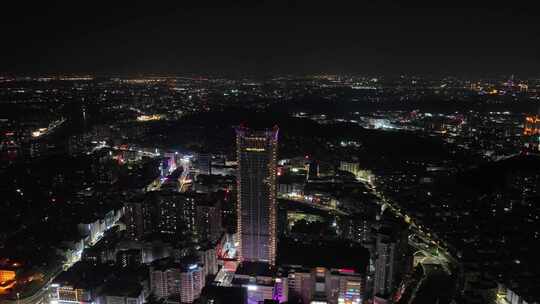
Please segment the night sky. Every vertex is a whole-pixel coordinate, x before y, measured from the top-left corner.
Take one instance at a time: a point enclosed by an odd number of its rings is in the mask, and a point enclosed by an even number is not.
[[[9,5],[3,3],[0,9],[0,73],[81,73],[134,74],[145,73],[176,74],[268,75],[286,73],[369,73],[382,74],[397,73],[478,75],[499,74],[538,75],[540,70],[540,10],[516,1],[501,5],[494,1],[433,1],[427,2],[401,1],[330,1],[323,3],[312,1],[236,1],[232,4],[217,5],[207,1],[135,1],[111,1],[100,1],[22,1]]]

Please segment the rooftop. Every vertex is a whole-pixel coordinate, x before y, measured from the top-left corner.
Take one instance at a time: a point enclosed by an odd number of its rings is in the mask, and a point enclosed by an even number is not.
[[[276,275],[276,269],[270,265],[266,263],[258,262],[242,262],[238,267],[235,274],[238,275],[257,276],[261,276],[272,277]]]
[[[305,242],[288,239],[289,240],[283,240],[278,243],[278,255],[277,260],[279,265],[301,265],[307,267],[323,267],[331,269],[351,269],[358,273],[364,273],[368,267],[369,259],[369,251],[360,245],[345,241],[329,241]]]
[[[133,281],[129,281],[117,279],[107,281],[101,292],[102,295],[111,296],[118,296],[136,298],[140,296],[142,291],[142,287],[141,284],[134,280]]]
[[[194,256],[189,256],[178,260],[171,258],[165,258],[154,261],[151,265],[152,269],[161,271],[165,271],[169,269],[174,269],[189,270],[194,265],[198,265],[199,261],[199,258]]]

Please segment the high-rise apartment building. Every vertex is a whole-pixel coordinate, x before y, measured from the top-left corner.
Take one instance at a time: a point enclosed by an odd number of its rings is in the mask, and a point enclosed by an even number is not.
[[[375,269],[374,282],[374,295],[389,296],[397,287],[405,274],[411,270],[412,265],[408,250],[407,234],[403,232],[407,230],[400,231],[398,230],[391,233],[382,229],[377,233]]]
[[[205,284],[205,279],[203,266],[194,261],[187,259],[184,261],[173,261],[169,259],[165,259],[154,262],[150,269],[150,283],[151,291],[160,299],[165,299],[170,303],[191,303],[199,298],[201,291]]]
[[[342,161],[341,160],[339,169],[342,171],[346,171],[351,173],[355,175],[356,176],[359,172],[360,170],[359,163],[355,162],[352,162]]]
[[[197,202],[196,209],[196,213],[195,224],[197,235],[200,240],[206,240],[214,242],[218,240],[221,236],[223,229],[221,214],[221,203],[217,200],[204,200],[202,199]]]
[[[212,156],[212,155],[208,153],[199,153],[197,157],[197,163],[200,175],[201,174],[209,175],[212,174],[211,168]]]
[[[132,240],[138,241],[142,239],[146,233],[151,232],[152,226],[151,208],[150,208],[148,203],[149,199],[137,198],[125,203],[125,213],[124,220],[126,228],[127,237]]]
[[[157,232],[162,233],[178,234],[183,233],[194,232],[195,228],[195,210],[197,195],[167,191],[160,192],[156,202],[154,214]]]
[[[278,134],[277,126],[272,129],[256,131],[243,127],[237,128],[236,133],[238,169],[238,179],[237,232],[239,245],[238,252],[240,261],[264,262],[274,266],[276,257],[276,189]]]

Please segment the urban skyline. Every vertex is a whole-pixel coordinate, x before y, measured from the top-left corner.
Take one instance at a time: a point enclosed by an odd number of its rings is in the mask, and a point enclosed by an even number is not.
[[[216,4],[204,1],[186,3],[133,1],[125,3],[51,1],[6,3],[0,11],[2,46],[0,52],[0,304],[540,304],[540,268],[536,251],[540,238],[540,70],[539,11],[526,2],[503,6],[485,1],[457,1],[442,3],[392,0],[324,3],[297,1],[244,1]]]

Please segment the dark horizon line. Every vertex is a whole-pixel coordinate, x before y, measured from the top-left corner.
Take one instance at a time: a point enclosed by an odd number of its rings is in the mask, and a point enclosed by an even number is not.
[[[221,78],[240,79],[244,78],[253,79],[264,79],[286,77],[294,77],[301,78],[323,76],[356,77],[393,78],[402,76],[407,77],[431,78],[438,79],[450,77],[451,78],[460,78],[464,79],[473,78],[477,79],[482,78],[503,78],[530,79],[540,79],[540,72],[537,76],[532,76],[527,73],[512,73],[504,72],[498,73],[488,72],[484,73],[478,72],[473,73],[469,72],[441,74],[437,73],[418,73],[410,72],[390,73],[386,72],[380,73],[367,72],[363,73],[357,72],[319,72],[307,73],[303,72],[295,73],[265,73],[265,75],[251,72],[242,73],[220,72],[193,72],[181,73],[177,72],[173,73],[169,72],[69,72],[0,72],[0,78],[41,78],[81,77],[104,78],[185,78],[201,78],[198,80],[204,80],[204,78]]]

